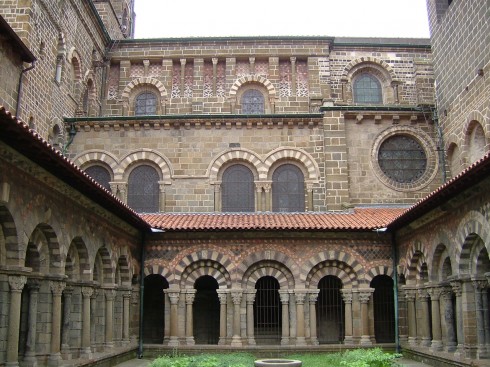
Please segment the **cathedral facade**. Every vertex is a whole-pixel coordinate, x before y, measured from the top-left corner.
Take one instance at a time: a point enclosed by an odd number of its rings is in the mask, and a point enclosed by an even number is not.
[[[1,70],[0,271],[0,363],[10,366],[78,364],[153,350],[209,348],[257,351],[312,350],[382,346],[437,363],[482,364],[490,355],[489,273],[489,159],[488,4],[476,1],[427,0],[432,40],[319,37],[251,37],[134,39],[133,1],[1,1]],[[461,12],[473,15],[467,23],[458,22]],[[447,46],[457,33],[465,37]]]

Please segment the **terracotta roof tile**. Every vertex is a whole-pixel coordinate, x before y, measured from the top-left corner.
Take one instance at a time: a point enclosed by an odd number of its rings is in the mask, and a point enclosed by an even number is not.
[[[208,231],[223,230],[234,231],[238,230],[243,231],[249,230],[253,231],[264,230],[289,230],[306,231],[329,230],[335,231],[344,230],[371,230],[385,227],[405,210],[404,208],[356,208],[356,209],[344,212],[300,213],[274,213],[270,212],[254,213],[167,213],[145,214],[140,215],[154,228],[169,231]]]

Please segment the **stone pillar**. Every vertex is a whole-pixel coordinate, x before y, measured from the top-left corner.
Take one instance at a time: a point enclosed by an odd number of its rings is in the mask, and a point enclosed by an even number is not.
[[[240,310],[242,295],[242,290],[232,290],[231,294],[234,308],[233,311],[233,333],[231,345],[234,347],[242,347],[242,342],[240,334]]]
[[[10,294],[9,317],[7,342],[6,367],[10,367],[19,366],[18,357],[18,347],[20,327],[21,303],[22,290],[27,281],[27,277],[20,275],[12,275],[8,277],[10,289]]]
[[[169,295],[170,305],[170,336],[168,346],[174,347],[179,345],[178,332],[178,304],[180,293],[179,289],[165,289],[164,292]]]
[[[180,72],[180,98],[184,98],[185,94],[185,71],[186,59],[182,58],[184,59],[180,59],[180,63],[181,67]]]
[[[221,182],[214,184],[214,211],[216,212],[220,212],[221,210]]]
[[[30,279],[27,284],[29,289],[28,329],[27,341],[26,345],[26,349],[23,361],[23,365],[27,367],[37,367],[36,350],[37,317],[38,298],[40,285],[40,281],[36,279]]]
[[[374,290],[375,289],[359,289],[359,300],[361,304],[361,335],[360,344],[364,346],[368,346],[372,345],[369,332],[369,301]]]
[[[416,293],[415,289],[411,289],[407,288],[405,291],[405,297],[407,301],[407,305],[408,313],[407,317],[408,319],[408,332],[409,336],[408,341],[409,345],[414,346],[416,345],[417,335],[416,320],[415,303],[415,299]]]
[[[263,185],[265,197],[265,206],[264,211],[272,211],[272,191],[271,193],[272,182],[268,182]]]
[[[166,199],[165,190],[165,186],[166,182],[164,181],[158,181],[159,187],[159,211],[161,212],[165,212],[166,210],[165,205]]]
[[[353,297],[351,289],[341,289],[342,296],[345,306],[345,311],[344,320],[345,330],[344,345],[354,345],[353,334],[353,327],[352,318],[353,320],[352,311],[352,301]]]
[[[296,57],[290,57],[291,69],[291,92],[292,96],[296,96],[296,91],[297,87],[296,86],[297,82],[296,67]]]
[[[249,345],[255,345],[256,343],[254,337],[254,316],[253,307],[255,299],[256,289],[250,289],[245,292],[246,296],[246,319],[247,341]]]
[[[306,345],[305,334],[304,310],[304,304],[306,296],[306,290],[295,290],[296,308],[297,327],[296,336],[296,345],[299,346]]]
[[[429,324],[429,294],[425,288],[419,288],[418,291],[418,298],[421,304],[420,327],[418,329],[420,333],[421,341],[420,346],[430,347],[431,343]]]
[[[439,300],[442,293],[442,288],[438,287],[431,287],[427,289],[431,299],[432,328],[432,339],[430,347],[433,352],[440,351],[442,350],[442,332],[441,325],[440,302]]]
[[[282,322],[281,327],[282,331],[281,340],[281,345],[289,345],[290,341],[290,334],[289,311],[289,290],[279,290],[280,299],[281,303],[282,311]]]
[[[457,356],[464,356],[464,341],[463,322],[464,314],[463,316],[462,299],[462,287],[461,280],[457,279],[450,281],[451,288],[456,296],[456,324],[457,344],[455,354]]]
[[[487,289],[488,283],[486,279],[472,279],[475,292],[475,310],[476,316],[477,338],[477,358],[481,359],[488,357],[487,351],[485,331],[485,319],[484,315],[487,310],[485,310],[484,303],[483,299],[486,298],[488,300],[486,291]]]
[[[213,80],[212,89],[213,96],[216,96],[217,94],[217,69],[218,59],[219,58],[215,57],[213,58],[212,59],[213,76]]]
[[[95,352],[97,347],[96,325],[96,321],[97,315],[96,317],[97,305],[97,297],[99,293],[99,289],[93,288],[93,291],[91,296],[90,297],[90,328],[92,352]]]
[[[221,345],[225,345],[226,343],[227,331],[227,297],[228,295],[227,290],[223,289],[218,289],[218,291],[217,291],[220,304],[220,329],[219,340],[218,344]]]
[[[490,355],[490,327],[489,302],[488,297],[483,296],[483,312],[484,316],[485,334],[485,342],[487,349],[487,354]],[[490,273],[485,273],[485,277],[486,277],[488,283],[490,282]],[[488,285],[487,283],[487,288],[489,285],[489,283]]]
[[[115,289],[104,289],[105,299],[106,300],[105,305],[105,349],[109,349],[114,347],[113,338],[113,321],[114,301],[116,294]]]
[[[129,288],[126,292],[125,290],[122,295],[123,299],[123,317],[122,340],[122,345],[126,345],[130,344],[130,333],[129,329],[130,321],[130,307],[131,291]]]
[[[82,331],[81,350],[80,354],[81,358],[86,359],[92,359],[91,342],[91,298],[94,292],[93,287],[82,287]]]
[[[63,359],[71,359],[71,355],[69,343],[69,335],[71,324],[71,314],[72,300],[73,290],[74,290],[72,286],[66,286],[63,292],[64,299],[63,312],[63,323],[61,333],[61,352]]]
[[[318,289],[316,290],[310,290],[309,293],[309,300],[310,330],[310,343],[313,345],[318,345],[319,343],[317,337],[317,331],[316,308],[316,304],[318,297],[319,291]]]
[[[307,182],[306,185],[306,191],[307,195],[306,204],[306,211],[314,211],[313,200],[313,186],[314,184],[310,182]]]
[[[260,183],[256,182],[255,185],[255,193],[256,191],[255,200],[255,211],[263,211],[262,204],[262,186],[264,186]]]
[[[61,299],[62,293],[66,285],[64,282],[58,281],[50,281],[50,286],[52,293],[52,322],[51,339],[51,343],[50,354],[48,360],[48,366],[57,366],[61,365],[62,360],[60,350],[61,338],[60,340],[61,332]]]
[[[186,315],[186,328],[185,326],[186,344],[189,345],[194,345],[195,343],[193,333],[193,303],[195,298],[196,290],[194,289],[186,289],[185,293]]]
[[[450,352],[454,352],[456,348],[457,342],[456,337],[456,333],[454,321],[454,312],[452,299],[453,297],[452,289],[449,287],[445,287],[442,292],[442,296],[444,301],[444,314],[446,329],[446,351]]]

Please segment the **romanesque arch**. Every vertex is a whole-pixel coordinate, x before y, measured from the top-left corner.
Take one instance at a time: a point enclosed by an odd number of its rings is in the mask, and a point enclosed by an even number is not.
[[[463,131],[464,135],[463,154],[466,160],[467,166],[471,165],[483,157],[485,153],[489,150],[489,143],[486,137],[489,132],[486,124],[485,123],[485,117],[478,111],[471,111],[468,115]]]
[[[380,265],[370,269],[366,272],[365,278],[365,282],[366,284],[370,284],[371,282],[376,276],[381,275],[385,275],[391,277],[394,275],[393,268],[388,266],[382,265]]]
[[[90,280],[90,275],[91,271],[90,266],[89,256],[87,248],[84,242],[81,237],[75,237],[72,241],[69,248],[66,256],[65,265],[65,274],[72,280]]]
[[[407,267],[405,270],[405,278],[408,283],[414,284],[414,283],[422,280],[421,276],[422,277],[426,276],[428,279],[427,268],[427,260],[428,256],[426,247],[421,244],[423,243],[419,240],[415,240],[407,251],[406,262]]]
[[[28,246],[26,250],[26,262],[30,253],[28,249],[32,249],[36,248],[39,254],[43,253],[47,257],[46,264],[40,263],[40,271],[53,274],[64,274],[64,259],[62,256],[60,244],[57,236],[53,228],[49,225],[45,223],[39,223],[32,233],[31,237],[30,237]],[[42,261],[43,257],[39,259]],[[43,250],[47,248],[47,251]]]
[[[116,267],[112,260],[112,256],[110,251],[108,247],[103,246],[98,249],[96,256],[94,265],[94,269],[102,273],[98,274],[94,271],[94,276],[97,275],[98,278],[102,284],[114,284],[115,279],[114,274]]]
[[[124,179],[124,175],[127,174],[128,167],[132,165],[136,164],[140,162],[150,162],[156,165],[160,170],[159,174],[162,180],[170,181],[173,173],[169,160],[164,156],[158,152],[153,150],[147,149],[143,149],[131,152],[122,158],[118,167],[115,171],[114,181],[120,181]]]
[[[219,181],[218,177],[223,167],[231,162],[238,162],[242,161],[247,163],[254,168],[255,172],[254,173],[258,174],[259,178],[266,177],[266,169],[263,164],[259,156],[255,153],[249,150],[243,149],[234,149],[223,152],[219,155],[212,161],[208,167],[206,174],[209,178],[211,182],[215,182]]]
[[[117,263],[117,267],[119,276],[120,285],[130,285],[131,280],[131,276],[128,258],[128,256],[123,254],[118,257]]]
[[[365,57],[361,57],[353,60],[347,64],[344,68],[342,72],[342,78],[347,78],[352,75],[355,70],[359,68],[369,64],[378,66],[384,70],[388,73],[391,80],[395,80],[395,73],[393,69],[389,64],[382,60],[380,60],[374,57],[366,56]]]
[[[291,271],[282,263],[276,261],[266,260],[261,260],[249,267],[245,272],[243,276],[242,287],[248,289],[254,289],[257,282],[260,278],[268,276],[276,279],[281,289],[294,289],[294,278]]]
[[[224,266],[217,261],[209,260],[202,259],[194,262],[188,265],[182,273],[181,277],[181,281],[180,288],[188,288],[192,289],[196,283],[197,279],[203,276],[209,276],[215,279],[217,283],[219,288],[231,288],[231,279],[230,275]]]
[[[145,262],[145,266],[143,270],[143,272],[145,277],[151,275],[159,275],[166,279],[170,282],[170,281],[172,277],[172,273],[168,267],[164,267],[160,265],[156,264],[152,264],[147,262]]]
[[[0,205],[0,265],[19,265],[19,261],[21,257],[20,251],[20,247],[18,243],[17,228],[14,219],[11,214],[7,207]]]
[[[146,88],[155,91],[158,95],[160,101],[160,105],[157,109],[157,113],[164,114],[165,112],[165,102],[167,98],[168,94],[166,89],[162,82],[154,78],[150,77],[140,77],[132,80],[124,89],[121,95],[121,98],[123,102],[123,115],[127,115],[129,111],[133,111],[132,107],[133,103],[132,102],[137,92]]]
[[[98,164],[102,163],[102,165],[111,170],[112,177],[118,165],[118,161],[115,155],[107,151],[99,150],[88,150],[83,153],[76,156],[73,160],[75,164],[83,169],[89,166],[94,164]]]
[[[238,90],[245,84],[250,83],[257,83],[262,85],[266,89],[270,99],[274,98],[276,95],[276,91],[271,81],[264,77],[259,75],[248,75],[240,78],[236,80],[230,89],[229,96],[233,99],[237,94]]]
[[[305,176],[306,179],[310,181],[318,181],[320,174],[319,168],[317,163],[315,159],[309,154],[300,149],[296,148],[278,148],[271,152],[265,157],[264,161],[264,165],[265,169],[269,176],[271,167],[277,162],[283,160],[290,160],[295,161],[299,163],[306,169],[307,173]],[[261,177],[261,179],[270,179],[270,177]]]

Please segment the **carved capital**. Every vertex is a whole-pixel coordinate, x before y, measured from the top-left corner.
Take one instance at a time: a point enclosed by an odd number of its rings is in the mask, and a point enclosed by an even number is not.
[[[183,58],[181,59],[180,60],[181,66],[185,66],[186,64],[186,60],[187,59]]]
[[[28,287],[31,292],[34,292],[39,291],[40,287],[40,281],[39,279],[35,279],[31,278],[32,279],[28,279],[27,284]]]
[[[50,288],[54,296],[61,296],[66,286],[66,284],[65,282],[57,281],[50,281]]]
[[[441,288],[441,297],[446,301],[452,301],[453,294],[453,290],[452,287],[443,287],[445,288]]]
[[[349,304],[353,303],[352,302],[353,297],[352,290],[348,289],[341,289],[342,296],[344,303]]]
[[[410,302],[415,301],[416,294],[416,290],[414,289],[405,289],[405,296],[406,300]]]
[[[219,301],[221,305],[225,305],[227,302],[227,296],[228,294],[226,290],[219,290],[217,291],[218,295]]]
[[[453,280],[455,281],[450,281],[450,284],[453,291],[457,297],[460,297],[462,294],[462,285],[460,281],[458,280]]]
[[[429,296],[428,290],[425,288],[421,288],[417,290],[418,296],[419,299],[424,300],[428,300]]]
[[[116,290],[114,289],[104,289],[104,293],[106,300],[111,301],[113,301],[115,299],[116,295]]]
[[[475,290],[481,292],[485,290],[488,286],[488,281],[485,279],[472,279],[473,287],[474,285]]]
[[[168,294],[171,305],[175,305],[178,304],[179,299],[180,295],[179,291],[173,290],[174,291],[170,291],[166,290],[167,295]]]
[[[431,287],[427,289],[432,301],[437,300],[439,300],[442,294],[443,290],[443,288],[439,287]]]
[[[303,291],[296,292],[295,290],[295,296],[296,304],[304,304],[306,297],[306,293]]]
[[[297,59],[296,57],[290,57],[290,60],[291,64],[295,64]]]
[[[242,292],[240,291],[232,291],[231,293],[232,301],[234,305],[239,305],[241,302],[242,296]]]
[[[256,290],[252,290],[254,291],[248,291],[245,293],[246,297],[246,303],[249,304],[253,304],[255,300]]]
[[[9,285],[12,292],[21,292],[25,285],[27,281],[27,277],[22,275],[16,276],[18,275],[12,275],[8,277],[8,279]]]
[[[364,290],[359,292],[359,301],[364,304],[369,302],[370,299],[373,292],[373,290]]]
[[[289,302],[289,292],[285,290],[281,290],[279,291],[280,299],[281,303],[284,304],[288,304]]]
[[[213,65],[217,65],[218,61],[218,58],[217,57],[213,57],[212,59],[212,63]]]
[[[187,305],[189,305],[193,303],[195,298],[195,293],[197,292],[193,289],[187,289],[185,295],[185,301]]]
[[[91,287],[82,287],[81,291],[84,298],[88,298],[92,297],[93,293],[94,293],[94,289]]]
[[[68,295],[69,295],[73,294],[74,288],[72,285],[66,285],[65,289],[63,290],[63,294]]]

